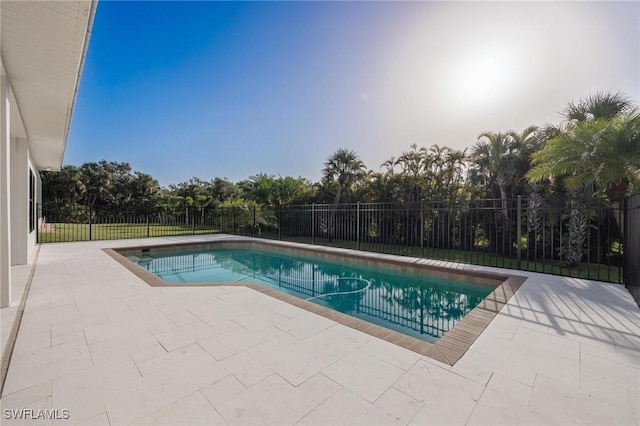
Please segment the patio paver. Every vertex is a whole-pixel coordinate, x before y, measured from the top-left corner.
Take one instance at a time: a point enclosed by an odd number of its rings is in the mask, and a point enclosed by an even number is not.
[[[102,248],[228,239],[232,236],[185,237],[53,244],[42,244],[0,403],[1,409],[40,408],[69,410],[70,420],[38,420],[38,424],[410,424],[640,424],[638,397],[640,393],[640,310],[623,286],[578,279],[520,272],[527,280],[453,367],[351,328],[243,286],[207,287],[151,287],[103,252]],[[443,348],[468,338],[463,327]],[[470,265],[451,265],[460,270],[501,271]],[[34,422],[3,419],[2,424],[30,424]],[[3,311],[3,334],[8,329]]]

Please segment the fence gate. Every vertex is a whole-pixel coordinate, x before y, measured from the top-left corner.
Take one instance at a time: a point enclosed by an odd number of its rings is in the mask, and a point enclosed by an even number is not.
[[[624,258],[623,279],[625,286],[632,295],[638,304],[640,304],[640,192],[639,193],[629,196],[626,200],[625,213],[625,222],[624,227],[625,231],[624,248]]]

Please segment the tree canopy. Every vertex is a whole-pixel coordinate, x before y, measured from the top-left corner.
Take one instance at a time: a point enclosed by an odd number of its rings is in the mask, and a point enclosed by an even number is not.
[[[44,201],[68,204],[81,204],[98,208],[139,208],[146,205],[189,206],[202,209],[231,203],[250,202],[260,205],[281,205],[312,203],[371,202],[387,202],[406,203],[428,200],[448,202],[472,198],[496,199],[505,211],[507,201],[517,196],[543,192],[550,193],[589,188],[594,196],[600,194],[612,201],[640,188],[640,109],[619,93],[601,92],[567,104],[561,123],[527,127],[522,130],[481,131],[470,150],[461,151],[437,144],[422,146],[411,144],[409,149],[391,157],[376,169],[368,169],[354,150],[339,148],[325,159],[320,182],[313,182],[303,177],[277,176],[259,173],[235,183],[221,177],[203,178],[197,177],[163,187],[150,175],[133,169],[130,164],[110,161],[89,162],[79,166],[67,165],[58,172],[42,172]]]
[[[598,93],[575,103],[569,103],[563,114],[566,120],[559,126],[552,128],[546,133],[550,136],[543,148],[531,154],[534,166],[527,174],[530,182],[538,182],[548,179],[561,179],[568,188],[575,190],[585,186],[592,186],[600,190],[606,191],[610,200],[618,200],[627,194],[630,186],[637,189],[640,178],[640,111],[621,94]]]

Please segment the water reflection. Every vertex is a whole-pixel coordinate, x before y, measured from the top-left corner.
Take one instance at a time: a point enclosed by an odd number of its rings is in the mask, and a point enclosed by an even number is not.
[[[255,281],[356,317],[432,342],[444,334],[491,292],[491,287],[458,282],[370,267],[344,262],[330,262],[310,257],[294,256],[285,253],[235,249],[149,254],[135,259],[144,268],[167,281],[175,282],[238,281]]]

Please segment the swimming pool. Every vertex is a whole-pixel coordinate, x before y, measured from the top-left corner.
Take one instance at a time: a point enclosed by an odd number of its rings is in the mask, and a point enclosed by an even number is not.
[[[105,253],[151,287],[183,287],[244,286],[263,294],[332,320],[338,323],[418,353],[449,365],[454,365],[464,354],[527,278],[508,272],[504,274],[438,261],[329,247],[254,238],[221,235],[198,241],[181,241],[102,249]],[[268,282],[260,284],[258,271],[248,273],[247,265],[242,264],[240,276],[235,276],[236,281],[183,282],[184,275],[175,282],[167,281],[134,262],[146,258],[148,262],[170,252],[186,255],[186,264],[173,263],[173,271],[165,271],[167,276],[185,274],[188,269],[198,269],[195,258],[204,263],[205,257],[193,257],[197,253],[206,252],[212,249],[253,249],[293,257],[295,261],[311,257],[314,261],[329,261],[355,269],[354,274],[370,274],[372,267],[384,269],[383,273],[397,278],[397,272],[466,283],[462,286],[484,286],[490,293],[465,315],[459,314],[455,303],[447,305],[455,307],[439,321],[447,323],[448,331],[443,333],[442,327],[431,335],[416,319],[427,312],[441,294],[443,299],[456,302],[456,297],[441,285],[435,296],[427,296],[429,285],[423,283],[417,289],[405,285],[409,281],[402,281],[393,285],[382,285],[383,279],[368,280],[365,276],[343,276],[334,271],[333,276],[325,270],[333,282],[338,294],[328,295],[326,289],[317,287],[321,280],[315,279],[316,286],[291,285],[308,282],[310,272],[312,283],[319,269],[299,268],[301,276],[292,275],[290,280],[281,280],[282,275],[266,274]],[[351,299],[349,314],[334,310],[329,303],[347,304],[344,297],[346,290],[351,294],[366,293],[362,290],[370,283],[366,290],[378,295],[381,306],[396,306],[396,310],[380,308],[374,304],[363,304],[368,300],[363,296]],[[215,277],[194,276],[190,279],[231,279],[220,276]],[[479,294],[470,294],[461,299],[475,298]],[[277,266],[270,271],[280,273],[281,267]]]
[[[322,259],[318,257],[257,248],[209,248],[202,248],[140,253],[129,255],[129,259],[166,282],[175,284],[200,282],[257,283],[295,296],[377,325],[432,343],[451,329],[493,291],[494,287],[416,274],[344,261]]]

